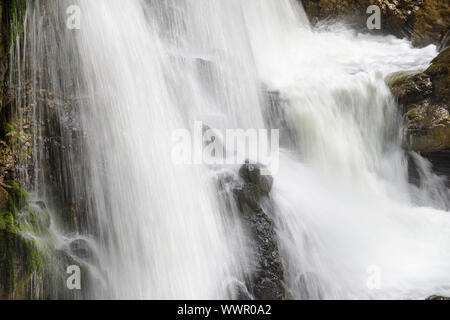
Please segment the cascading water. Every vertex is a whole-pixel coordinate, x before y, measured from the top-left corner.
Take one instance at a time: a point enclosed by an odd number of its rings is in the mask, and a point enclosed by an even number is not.
[[[431,294],[448,292],[450,257],[446,250],[450,240],[450,228],[448,191],[440,179],[432,174],[421,156],[413,154],[425,185],[416,187],[408,182],[408,157],[402,146],[401,117],[383,79],[391,72],[427,65],[436,53],[435,48],[413,49],[406,40],[355,34],[342,26],[327,26],[311,31],[305,14],[296,1],[282,0],[128,0],[64,1],[30,2],[23,53],[17,45],[17,62],[30,61],[32,101],[39,101],[38,89],[45,85],[77,106],[67,112],[57,112],[59,127],[48,130],[60,136],[58,146],[63,146],[55,181],[45,176],[45,164],[56,160],[47,154],[36,130],[38,160],[35,166],[35,193],[46,199],[56,198],[50,184],[57,182],[72,210],[82,203],[83,219],[75,219],[77,233],[66,232],[62,221],[54,227],[63,249],[72,239],[81,238],[90,242],[98,261],[92,264],[97,285],[92,286],[90,297],[102,298],[238,298],[238,289],[252,272],[252,251],[237,211],[227,207],[218,193],[213,178],[224,171],[236,172],[236,168],[197,165],[179,166],[172,161],[172,132],[181,129],[192,129],[196,120],[222,130],[236,128],[261,128],[281,123],[289,141],[280,152],[280,162],[273,191],[274,213],[289,294],[296,299],[319,298],[421,298]],[[77,4],[81,10],[81,30],[65,29],[66,7]],[[49,115],[35,106],[34,121],[48,121]],[[270,110],[276,103],[287,118],[280,119]],[[266,93],[275,94],[280,101],[267,105]],[[368,282],[374,274],[381,281],[374,286]],[[62,205],[53,199],[54,208]]]

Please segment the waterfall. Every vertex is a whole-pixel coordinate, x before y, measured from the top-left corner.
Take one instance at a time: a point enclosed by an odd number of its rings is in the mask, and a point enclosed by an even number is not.
[[[37,196],[48,201],[53,212],[54,228],[60,249],[68,250],[72,241],[79,239],[87,242],[95,253],[95,261],[85,262],[93,272],[88,297],[122,299],[236,299],[252,272],[252,249],[236,208],[225,203],[234,196],[230,190],[221,195],[216,182],[224,174],[236,177],[238,166],[177,165],[172,160],[173,132],[184,129],[192,131],[197,120],[214,129],[281,129],[280,169],[274,171],[273,213],[289,294],[294,299],[383,298],[422,298],[433,293],[449,293],[450,243],[449,193],[442,180],[430,171],[427,161],[416,154],[407,154],[402,145],[402,120],[398,108],[383,79],[392,72],[427,66],[436,53],[434,46],[416,49],[405,39],[357,34],[343,25],[324,25],[312,30],[301,6],[294,0],[49,0],[29,1],[24,40],[16,45],[13,63],[27,74],[27,82],[16,76],[10,81],[27,86],[27,100],[33,110],[35,155],[32,171],[25,174]],[[66,26],[67,8],[73,4],[80,8],[80,29],[69,30]],[[413,159],[420,170],[422,186],[408,182],[408,163]],[[42,105],[42,96],[51,97],[55,104],[46,109]],[[43,123],[46,135],[59,138],[47,140],[38,128]]]

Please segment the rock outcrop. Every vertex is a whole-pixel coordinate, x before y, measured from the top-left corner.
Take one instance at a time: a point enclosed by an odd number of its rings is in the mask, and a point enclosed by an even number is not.
[[[403,109],[407,122],[405,135],[407,144],[410,149],[419,152],[433,153],[450,148],[450,120],[449,107],[450,95],[449,84],[450,48],[447,48],[438,55],[432,62],[431,66],[426,71],[411,74],[407,73],[399,73],[392,75],[387,79],[387,83],[396,98]]]
[[[414,16],[414,20],[412,32],[412,41],[415,46],[425,46],[431,44],[435,44],[443,48],[447,46],[450,35],[450,1],[434,0],[424,0],[423,4],[419,10],[417,10]]]
[[[412,150],[422,152],[435,152],[450,148],[450,115],[448,109],[442,106],[424,103],[408,111],[405,115],[408,120],[406,136],[406,141],[408,145]]]
[[[261,167],[258,165],[246,164],[239,170],[239,176],[243,179],[243,184],[234,190],[239,209],[246,224],[250,232],[256,253],[256,260],[257,266],[251,281],[247,284],[249,291],[255,299],[262,300],[277,300],[286,299],[287,295],[284,283],[284,271],[278,247],[277,239],[274,227],[274,223],[268,210],[270,211],[269,196],[273,183],[273,177],[266,175],[261,175]]]
[[[344,1],[334,0],[300,0],[309,18],[313,21],[328,19],[335,20],[344,21],[350,24],[359,31],[370,32],[394,35],[401,38],[406,37],[411,39],[416,46],[425,46],[431,44],[444,47],[449,35],[448,32],[450,24],[450,5],[448,1],[436,0],[348,0]],[[381,30],[369,30],[366,23],[370,14],[367,14],[367,8],[371,5],[377,5],[381,10]]]
[[[407,72],[398,72],[393,74],[388,77],[387,83],[396,99],[399,104],[406,107],[419,101],[422,101],[430,97],[433,93],[433,84],[431,80],[430,76],[422,72],[417,72],[413,73]]]

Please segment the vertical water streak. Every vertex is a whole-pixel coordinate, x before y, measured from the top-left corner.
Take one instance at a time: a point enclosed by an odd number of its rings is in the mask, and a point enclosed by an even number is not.
[[[244,282],[251,271],[252,256],[235,207],[223,203],[234,196],[229,188],[220,195],[214,182],[223,175],[236,175],[236,168],[199,165],[178,166],[172,160],[172,134],[179,129],[192,129],[195,120],[217,129],[264,128],[267,123],[289,124],[289,141],[296,141],[281,153],[280,171],[275,174],[274,203],[277,228],[289,290],[293,298],[420,298],[437,290],[448,291],[450,257],[446,250],[450,241],[448,206],[448,190],[419,155],[416,160],[422,179],[422,186],[412,186],[408,181],[408,160],[402,145],[402,118],[383,78],[391,72],[426,65],[436,53],[433,47],[415,49],[405,40],[377,36],[357,35],[345,28],[329,27],[325,30],[311,30],[305,14],[296,1],[282,0],[94,0],[30,1],[24,41],[17,44],[13,62],[29,79],[11,79],[17,86],[18,106],[29,105],[32,113],[34,159],[23,159],[24,168],[33,168],[26,176],[38,197],[48,200],[54,213],[58,248],[66,249],[73,239],[86,239],[96,254],[96,262],[89,262],[101,284],[92,287],[89,297],[137,299],[186,298],[237,298],[237,284]],[[74,4],[81,8],[81,30],[68,30],[65,25],[68,6]],[[290,119],[275,119],[278,98]],[[367,284],[375,271],[382,279],[378,288]],[[275,99],[268,105],[265,100],[267,93]]]

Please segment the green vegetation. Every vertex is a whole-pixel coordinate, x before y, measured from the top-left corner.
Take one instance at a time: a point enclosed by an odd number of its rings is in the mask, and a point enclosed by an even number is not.
[[[8,299],[11,298],[17,299],[26,298],[30,298],[30,291],[32,277],[43,277],[46,267],[50,261],[50,253],[54,248],[49,232],[50,222],[50,215],[44,205],[38,203],[32,204],[32,196],[15,181],[8,181],[6,185],[8,193],[8,207],[0,212],[0,298]]]

